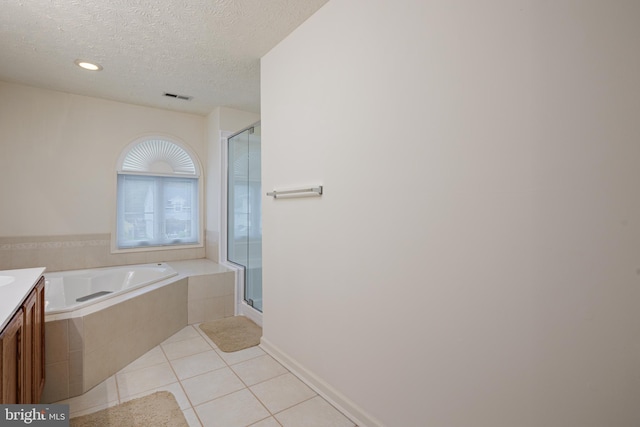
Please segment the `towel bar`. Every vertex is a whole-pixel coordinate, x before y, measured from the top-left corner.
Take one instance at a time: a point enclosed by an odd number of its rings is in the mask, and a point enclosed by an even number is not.
[[[287,195],[293,196],[294,195],[317,195],[319,196],[323,194],[323,186],[319,186],[315,187],[310,187],[297,189],[285,190],[275,190],[271,192],[266,193],[266,195],[271,197],[277,198],[278,196]]]

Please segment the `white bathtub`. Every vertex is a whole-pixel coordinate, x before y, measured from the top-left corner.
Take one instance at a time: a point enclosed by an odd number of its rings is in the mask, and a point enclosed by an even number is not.
[[[174,276],[178,274],[172,267],[165,263],[147,264],[71,271],[45,273],[45,314],[50,315],[72,311],[92,305],[141,287],[149,285]]]

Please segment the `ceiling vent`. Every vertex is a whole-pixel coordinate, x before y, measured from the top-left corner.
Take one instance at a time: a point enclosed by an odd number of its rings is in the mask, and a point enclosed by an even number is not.
[[[164,93],[164,96],[167,97],[184,100],[188,101],[192,99],[192,96],[181,95],[177,94],[168,93]]]

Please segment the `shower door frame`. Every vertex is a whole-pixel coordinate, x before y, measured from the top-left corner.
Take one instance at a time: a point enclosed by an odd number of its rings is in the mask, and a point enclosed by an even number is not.
[[[229,139],[239,134],[260,124],[259,121],[236,132],[220,131],[221,186],[220,187],[220,226],[219,255],[220,263],[226,267],[234,270],[236,274],[234,310],[234,315],[244,315],[262,327],[262,312],[251,306],[245,300],[245,268],[228,260],[228,221],[227,217],[228,213],[228,185],[229,163],[228,159],[229,151],[228,149]]]

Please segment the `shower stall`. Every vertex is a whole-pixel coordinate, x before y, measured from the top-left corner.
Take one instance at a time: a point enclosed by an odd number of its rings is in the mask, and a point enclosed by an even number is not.
[[[250,127],[232,136],[227,139],[227,198],[226,202],[227,212],[227,260],[239,267],[243,274],[243,299],[246,304],[262,313],[262,235],[261,184],[261,128],[259,122]]]

